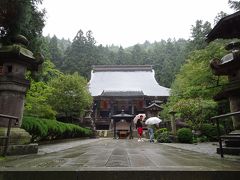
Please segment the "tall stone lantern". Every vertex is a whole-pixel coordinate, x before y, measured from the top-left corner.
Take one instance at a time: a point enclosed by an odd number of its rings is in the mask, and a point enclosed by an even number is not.
[[[240,111],[240,42],[236,42],[228,44],[228,45],[224,48],[230,52],[220,59],[216,59],[216,58],[212,60],[210,65],[212,70],[215,75],[222,76],[227,76],[229,82],[222,91],[215,95],[214,99],[217,101],[224,99],[228,99],[230,106],[230,111],[233,112]],[[236,12],[223,18],[219,21],[206,37],[206,41],[209,42],[213,41],[216,39],[227,39],[240,38],[240,11]],[[240,115],[232,116],[233,125],[236,130],[240,130]]]
[[[169,111],[170,116],[171,114],[171,124],[172,132],[175,136],[176,135],[176,131],[177,133],[176,128],[176,123],[175,114],[178,113],[173,110],[171,110],[172,111]]]
[[[12,126],[10,138],[10,143],[9,150],[8,154],[21,154],[32,153],[37,151],[36,145],[29,145],[31,137],[26,131],[20,128],[22,123],[22,119],[24,107],[25,96],[30,84],[30,83],[25,76],[28,69],[33,72],[38,70],[39,66],[43,63],[43,58],[34,56],[32,52],[27,49],[28,41],[24,36],[18,35],[14,40],[12,45],[4,46],[0,47],[0,114],[14,116],[19,118],[19,123],[13,123]],[[6,119],[0,117],[0,136],[6,134],[8,123]],[[0,140],[1,146],[4,143]]]

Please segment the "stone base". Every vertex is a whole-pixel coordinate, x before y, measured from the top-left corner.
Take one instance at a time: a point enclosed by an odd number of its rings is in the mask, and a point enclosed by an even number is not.
[[[223,154],[236,155],[240,155],[240,147],[225,147],[221,148],[223,149]],[[220,154],[220,148],[217,148],[217,153]]]
[[[71,169],[36,169],[38,168],[32,169],[19,169],[5,170],[7,169],[0,170],[0,176],[1,180],[56,180],[67,180],[65,179],[74,180],[80,179],[83,180],[89,180],[93,179],[104,180],[123,180],[127,179],[134,180],[144,180],[148,179],[161,180],[216,180],[220,179],[221,180],[226,180],[237,179],[240,175],[240,171],[215,171],[207,170],[209,171],[197,170],[181,170],[173,168],[168,167],[169,170],[164,169],[160,170],[151,170],[144,168],[138,168],[132,169],[126,168],[117,168],[113,170],[105,168],[89,168],[77,170]]]
[[[240,147],[240,140],[233,139],[235,140],[225,140],[225,146],[228,147]]]
[[[35,144],[19,145],[9,145],[7,153],[7,155],[21,155],[32,154],[36,154],[38,151],[38,144],[34,143]],[[0,146],[0,150],[1,154],[3,154],[3,150],[4,146]]]
[[[19,128],[11,128],[10,133],[10,138],[9,145],[20,145],[29,144],[31,141],[31,135],[23,129]],[[7,128],[5,127],[0,127],[0,136],[6,136],[7,132]],[[4,139],[0,139],[0,146],[4,145],[5,141]]]

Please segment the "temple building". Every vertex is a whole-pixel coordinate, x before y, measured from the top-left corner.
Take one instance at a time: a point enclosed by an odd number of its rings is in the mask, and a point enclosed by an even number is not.
[[[124,117],[131,115],[133,116],[140,113],[146,113],[146,109],[152,104],[156,102],[166,102],[167,98],[169,97],[170,89],[159,85],[156,81],[154,71],[151,65],[97,65],[93,67],[91,74],[91,78],[89,82],[89,90],[94,99],[93,110],[93,118],[97,130],[112,130],[114,123],[113,124],[114,117],[118,117],[122,115],[123,118],[119,118],[121,120],[117,128],[125,128],[122,126],[128,122],[124,121]]]

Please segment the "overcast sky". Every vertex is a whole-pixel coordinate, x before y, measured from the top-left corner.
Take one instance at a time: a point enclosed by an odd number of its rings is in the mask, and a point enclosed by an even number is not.
[[[109,45],[121,45],[124,47],[132,46],[138,43],[142,43],[146,40],[151,42],[158,41],[162,39],[166,40],[169,38],[182,38],[189,39],[191,26],[195,24],[196,20],[200,20],[209,21],[212,25],[216,15],[221,11],[223,11],[229,14],[233,13],[233,10],[229,8],[228,0],[43,0],[43,6],[47,11],[45,28],[43,30],[43,35],[48,35],[52,36],[55,34],[58,38],[73,39],[77,32],[81,29],[85,32],[91,30],[98,44]]]

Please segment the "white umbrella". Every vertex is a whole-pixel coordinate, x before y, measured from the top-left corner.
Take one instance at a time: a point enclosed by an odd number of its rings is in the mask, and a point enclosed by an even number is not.
[[[139,120],[141,115],[142,117],[142,121],[146,118],[146,114],[139,114],[135,116],[133,120],[136,125],[138,118]]]
[[[152,117],[148,118],[145,122],[145,124],[150,125],[157,124],[161,122],[162,120],[157,117]]]

